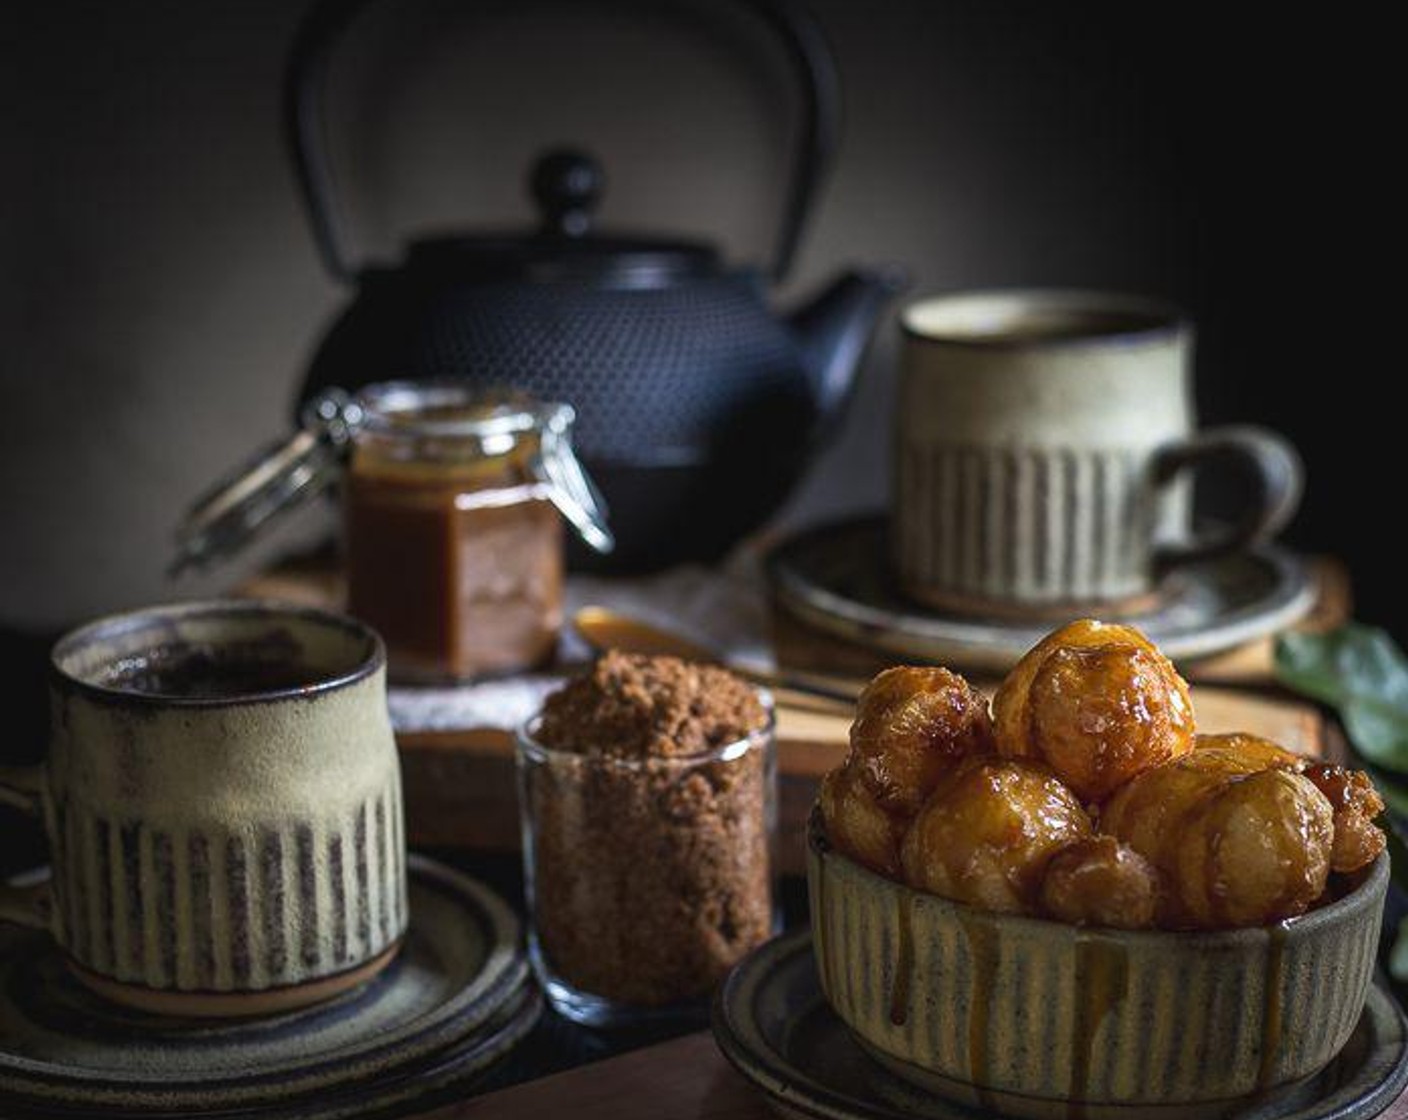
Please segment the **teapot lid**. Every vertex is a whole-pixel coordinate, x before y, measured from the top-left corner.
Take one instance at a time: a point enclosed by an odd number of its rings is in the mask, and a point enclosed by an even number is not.
[[[538,282],[569,280],[632,287],[652,287],[684,278],[715,274],[721,266],[717,250],[704,242],[592,233],[592,213],[604,192],[605,176],[600,164],[589,154],[568,148],[548,152],[535,163],[529,186],[540,212],[540,228],[520,235],[446,235],[414,241],[409,249],[408,264],[413,274],[439,279],[526,279]]]

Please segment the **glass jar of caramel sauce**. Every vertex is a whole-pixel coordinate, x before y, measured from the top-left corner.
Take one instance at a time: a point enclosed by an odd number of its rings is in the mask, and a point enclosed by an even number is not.
[[[363,413],[353,435],[344,499],[350,612],[377,628],[386,643],[393,677],[407,681],[450,681],[539,666],[552,658],[563,615],[563,512],[588,535],[605,531],[568,439],[573,416],[568,406],[511,399],[486,400],[454,384],[390,383],[366,388],[357,399]]]
[[[509,394],[489,395],[455,382],[386,382],[366,387],[354,397],[335,389],[309,403],[298,435],[267,450],[195,506],[178,534],[177,570],[234,550],[274,516],[337,482],[342,483],[348,610],[378,630],[386,644],[390,677],[400,683],[450,683],[541,666],[552,658],[563,615],[564,521],[591,547],[606,552],[613,544],[596,492],[572,450],[572,407]]]

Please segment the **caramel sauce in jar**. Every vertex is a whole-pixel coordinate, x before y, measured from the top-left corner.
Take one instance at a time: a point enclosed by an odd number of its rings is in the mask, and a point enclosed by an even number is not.
[[[550,448],[532,401],[474,399],[467,388],[434,384],[388,383],[358,396],[366,415],[355,436],[345,484],[345,518],[350,610],[380,632],[386,644],[391,678],[410,683],[450,682],[538,667],[553,657],[563,612],[564,529],[552,481],[541,465]]]

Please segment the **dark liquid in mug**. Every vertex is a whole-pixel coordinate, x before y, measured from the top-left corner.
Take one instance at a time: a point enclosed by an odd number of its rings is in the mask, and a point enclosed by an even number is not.
[[[162,646],[130,656],[107,667],[93,683],[130,692],[187,698],[224,698],[303,689],[327,679],[331,674],[299,659],[296,652],[277,642],[214,647],[186,645]]]
[[[1075,340],[1110,337],[1153,330],[1165,325],[1164,319],[1133,312],[1055,312],[1035,313],[1004,322],[988,331],[974,334],[972,339],[1002,343],[1014,343]]]

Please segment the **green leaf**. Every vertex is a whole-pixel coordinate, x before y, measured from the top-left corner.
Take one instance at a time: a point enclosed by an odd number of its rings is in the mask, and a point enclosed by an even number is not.
[[[1401,771],[1408,770],[1408,716],[1357,698],[1339,708],[1346,731],[1357,750],[1367,758],[1385,767]]]
[[[1275,665],[1277,678],[1286,686],[1337,708],[1354,747],[1370,760],[1387,769],[1408,773],[1408,659],[1384,630],[1357,624],[1349,624],[1324,634],[1291,633],[1280,636],[1276,642]]]

